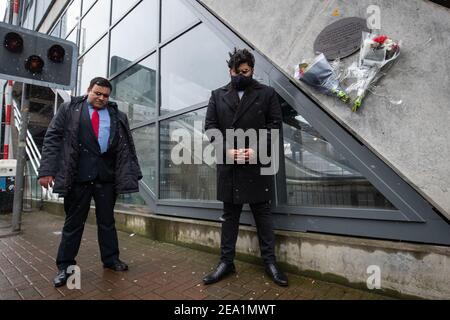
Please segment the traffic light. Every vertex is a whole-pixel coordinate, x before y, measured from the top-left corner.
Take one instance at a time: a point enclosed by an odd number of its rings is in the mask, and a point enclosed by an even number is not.
[[[68,90],[74,89],[76,81],[76,72],[78,53],[77,45],[71,42],[19,27],[0,22],[0,78],[22,82],[37,85]]]

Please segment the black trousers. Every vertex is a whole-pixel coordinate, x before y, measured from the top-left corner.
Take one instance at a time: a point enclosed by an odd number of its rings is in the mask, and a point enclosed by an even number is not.
[[[64,207],[66,215],[65,222],[62,233],[62,237],[58,252],[56,263],[60,271],[71,265],[76,265],[75,259],[78,253],[80,246],[85,223],[90,207],[92,196],[95,200],[98,239],[101,255],[101,259],[104,265],[110,265],[117,261],[119,254],[117,232],[115,227],[114,212],[116,197],[113,183],[87,182],[87,183],[75,183],[71,191],[64,197]]]
[[[275,254],[274,250],[275,244],[275,239],[273,223],[271,213],[271,206],[270,202],[261,202],[263,203],[250,204],[250,205],[256,224],[257,231],[262,259],[266,264],[271,263],[275,263]],[[243,206],[243,204],[224,203],[224,211],[221,236],[221,261],[227,263],[232,263],[235,256],[235,249],[239,228],[239,221]]]

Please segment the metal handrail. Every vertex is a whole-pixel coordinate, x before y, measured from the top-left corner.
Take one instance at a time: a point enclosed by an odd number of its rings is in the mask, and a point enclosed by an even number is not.
[[[40,166],[41,154],[38,148],[30,131],[27,129],[26,149],[26,153],[29,159],[33,169],[34,173],[38,176],[38,169]],[[16,101],[13,101],[14,112],[15,126],[19,132],[20,131],[22,120],[21,113],[17,105]],[[53,193],[53,188],[49,188],[47,189],[42,187],[42,198],[50,200],[58,200],[58,195]]]
[[[30,131],[28,129],[27,131],[27,138],[30,139],[30,143],[33,148],[35,151],[35,155],[39,160],[41,159],[41,155],[39,150],[34,140]],[[16,102],[14,101],[13,100],[14,112],[15,117],[19,123],[20,126],[22,121],[21,117],[21,113],[17,106]]]
[[[41,155],[38,148],[37,147],[31,134],[28,129],[27,133],[27,137],[26,142],[27,140],[26,152],[30,160],[33,167],[34,172],[38,175],[38,170],[40,163]],[[19,132],[22,123],[21,119],[20,112],[15,102],[13,102],[14,108],[15,126]]]

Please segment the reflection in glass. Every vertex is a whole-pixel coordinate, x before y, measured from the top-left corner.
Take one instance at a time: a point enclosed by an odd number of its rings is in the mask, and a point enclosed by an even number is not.
[[[83,0],[82,15],[84,15],[89,9],[96,0]]]
[[[199,19],[183,4],[181,0],[162,0],[161,31],[161,37],[162,41],[166,40],[166,39],[180,31],[184,28],[188,26]]]
[[[110,14],[110,0],[98,0],[94,6],[89,12],[82,20],[81,25],[81,37],[80,41],[81,53],[85,52],[101,35],[105,33],[109,25]]]
[[[23,19],[22,26],[24,28],[32,30],[34,29],[35,22],[34,17],[35,19],[35,14],[36,6],[35,2],[30,3],[32,4],[28,4],[28,8],[25,10],[24,11],[22,19]]]
[[[127,114],[131,124],[133,124],[149,120],[156,116],[156,56],[152,54],[152,56],[135,65],[111,81],[113,88],[111,99],[116,102],[121,110]]]
[[[135,145],[140,167],[143,175],[143,181],[156,195],[156,187],[157,179],[156,175],[157,161],[157,138],[158,138],[155,125],[149,125],[132,131],[133,138]]]
[[[130,211],[134,213],[135,213],[140,210],[145,211],[145,207],[142,208],[141,206],[145,206],[146,204],[144,200],[140,195],[139,193],[134,193],[130,194],[121,194],[117,196],[116,204],[115,209],[117,210],[126,211]]]
[[[161,135],[160,139],[161,147],[161,153],[160,166],[161,170],[160,181],[160,199],[167,199],[216,200],[216,172],[215,165],[208,165],[202,161],[201,157],[197,158],[194,152],[194,142],[203,149],[210,144],[203,134],[203,129],[206,112],[206,108],[180,116],[161,122]],[[175,141],[171,141],[171,134],[178,129],[185,130],[191,137],[189,146],[187,139],[183,140],[185,144],[182,153],[187,152],[186,157],[190,159],[190,163],[176,164],[172,161],[171,155],[173,147],[179,143]],[[202,164],[193,164],[197,162]]]
[[[58,22],[55,26],[51,33],[49,34],[52,36],[56,37],[60,37],[60,30],[61,24],[59,20]]]
[[[36,1],[36,14],[35,18],[34,29],[38,26],[48,9],[51,4],[52,4],[52,0],[38,0],[40,1]]]
[[[55,100],[55,94],[51,88],[31,85],[30,88],[30,102],[29,109],[30,115],[29,125],[28,129],[32,136],[36,145],[41,153],[45,134],[52,119],[54,114]]]
[[[295,206],[326,207],[345,207],[391,209],[395,210],[394,206],[363,176],[359,173],[345,157],[341,154],[300,115],[288,104],[280,98],[282,103],[283,119],[283,136],[284,142],[285,190],[279,190],[278,196],[280,203]]]
[[[115,27],[111,30],[111,63],[110,76],[121,70],[135,60],[157,45],[157,27],[155,21],[157,18],[157,0],[144,0]],[[120,60],[120,63],[116,63],[116,60]]]
[[[61,37],[64,39],[75,26],[77,24],[80,17],[81,4],[81,0],[74,0],[70,6],[68,8],[66,12],[63,16],[61,20]]]
[[[92,79],[96,77],[106,77],[107,69],[107,59],[99,59],[99,57],[107,57],[107,51],[108,39],[106,36],[101,40],[88,52],[79,60],[80,70],[80,79],[78,88],[79,94],[86,94],[89,84]]]
[[[66,39],[67,40],[72,42],[77,43],[77,29],[75,28]]]
[[[112,21],[114,22],[124,14],[127,10],[131,8],[131,6],[137,2],[137,0],[113,0],[112,15]]]
[[[166,46],[161,50],[161,113],[164,114],[209,100],[211,94],[211,90],[219,87],[229,82],[229,74],[226,62],[230,48],[210,30],[205,25],[201,24]]]

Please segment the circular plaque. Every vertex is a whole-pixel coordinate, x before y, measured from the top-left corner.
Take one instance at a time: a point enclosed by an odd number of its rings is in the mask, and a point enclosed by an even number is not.
[[[327,26],[318,36],[314,44],[314,49],[315,53],[323,53],[329,61],[339,58],[344,58],[354,53],[360,49],[362,38],[362,31],[370,32],[367,26],[366,19],[355,17],[350,17],[341,19]]]

